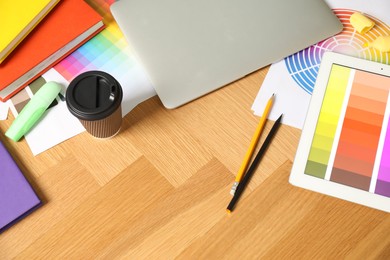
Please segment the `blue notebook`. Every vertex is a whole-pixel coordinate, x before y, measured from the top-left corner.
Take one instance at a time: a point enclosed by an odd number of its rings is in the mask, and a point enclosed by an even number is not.
[[[16,163],[3,144],[0,141],[0,233],[41,205],[41,201],[29,183],[26,179]]]

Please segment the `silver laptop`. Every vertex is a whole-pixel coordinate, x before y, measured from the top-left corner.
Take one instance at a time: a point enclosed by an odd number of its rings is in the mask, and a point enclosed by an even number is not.
[[[111,9],[113,15],[129,44],[134,50],[139,61],[146,70],[158,95],[165,107],[170,108],[175,108],[204,95],[261,68],[333,35],[342,30],[342,24],[323,0],[169,0],[121,0],[112,4]]]

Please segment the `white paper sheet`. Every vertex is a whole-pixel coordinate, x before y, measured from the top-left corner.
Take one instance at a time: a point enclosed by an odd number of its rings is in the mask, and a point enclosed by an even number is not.
[[[1,102],[0,100],[0,120],[6,120],[8,116],[9,106],[7,102]]]

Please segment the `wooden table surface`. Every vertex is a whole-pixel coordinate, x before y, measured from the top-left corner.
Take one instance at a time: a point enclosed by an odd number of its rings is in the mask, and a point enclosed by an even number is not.
[[[16,144],[3,136],[14,117],[0,123],[0,138],[13,155],[43,201],[43,206],[0,235],[0,259],[115,259],[119,258],[132,259],[322,259],[390,259],[390,214],[295,187],[289,184],[288,180],[301,131],[284,125],[281,127],[233,213],[229,216],[225,210],[231,198],[229,191],[249,144],[259,119],[250,109],[268,69],[264,68],[215,92],[174,110],[165,109],[157,97],[145,101],[125,116],[120,134],[109,140],[98,140],[85,133],[72,138],[37,156],[33,157],[24,139]],[[261,142],[273,123],[268,121]]]

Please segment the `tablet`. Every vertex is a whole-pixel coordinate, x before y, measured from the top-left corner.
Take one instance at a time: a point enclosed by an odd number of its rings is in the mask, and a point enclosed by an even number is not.
[[[289,180],[291,184],[311,190],[381,210],[390,212],[390,126],[389,122],[390,112],[390,66],[374,62],[330,52],[326,52],[323,57],[295,158]]]

